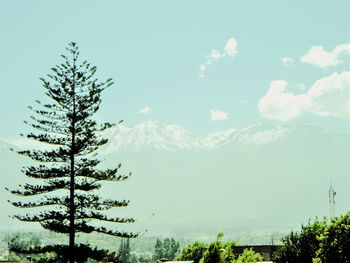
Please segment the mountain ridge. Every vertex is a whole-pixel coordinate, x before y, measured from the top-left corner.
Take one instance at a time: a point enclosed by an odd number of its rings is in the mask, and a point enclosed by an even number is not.
[[[242,129],[231,128],[223,131],[219,131],[209,134],[205,137],[200,137],[175,124],[167,125],[162,125],[159,121],[149,120],[142,123],[138,124],[131,128],[121,125],[112,128],[102,135],[107,137],[109,141],[102,151],[104,154],[108,154],[120,151],[126,151],[133,152],[145,149],[162,150],[170,151],[192,149],[210,150],[229,145],[245,145],[262,146],[276,141],[294,133],[304,134],[317,133],[325,133],[327,132],[313,125],[304,123],[291,125],[287,124],[267,122],[260,122],[246,127]]]

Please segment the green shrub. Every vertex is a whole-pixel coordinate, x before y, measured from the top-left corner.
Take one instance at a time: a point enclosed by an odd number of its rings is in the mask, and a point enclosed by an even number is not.
[[[239,256],[235,262],[236,263],[253,263],[264,260],[260,254],[253,251],[251,247],[250,249],[245,249],[242,255]]]
[[[289,235],[282,239],[283,245],[275,254],[273,260],[277,263],[313,263],[318,262],[327,263],[331,262],[338,263],[350,263],[350,211],[346,215],[334,218],[329,222],[324,218],[321,222],[317,218],[311,225],[310,221],[307,226],[303,226],[300,233],[291,232]]]
[[[199,262],[202,257],[205,250],[207,246],[207,244],[199,242],[200,241],[195,241],[195,242],[191,244],[184,248],[180,255],[177,258],[177,260],[193,260],[194,262],[195,263],[199,263]]]
[[[319,236],[318,238],[319,244],[319,249],[317,253],[318,258],[320,259],[322,263],[329,262],[340,262],[344,263],[346,262],[350,262],[350,210],[347,214],[338,218],[331,219],[331,221],[329,224]]]

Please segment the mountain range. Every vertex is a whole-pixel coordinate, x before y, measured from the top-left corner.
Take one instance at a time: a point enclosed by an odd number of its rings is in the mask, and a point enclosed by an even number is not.
[[[276,230],[296,228],[315,216],[328,216],[328,190],[331,180],[337,193],[336,213],[343,213],[349,209],[350,197],[349,191],[350,179],[350,134],[329,132],[310,124],[303,123],[291,124],[268,122],[261,122],[242,129],[231,129],[210,134],[205,137],[200,137],[177,125],[164,125],[154,120],[150,120],[132,127],[127,127],[120,124],[104,132],[103,136],[109,138],[109,142],[100,149],[104,167],[114,167],[122,162],[121,173],[132,172],[132,176],[126,182],[105,184],[101,190],[102,195],[119,199],[131,199],[130,208],[115,209],[115,216],[132,216],[138,219],[136,224],[128,226],[122,225],[122,229],[143,231],[148,228],[148,235],[175,236],[189,238],[197,238],[206,236],[215,237],[218,232],[225,232],[226,236],[234,237],[240,229],[266,228]],[[2,183],[11,187],[23,182],[24,177],[20,172],[22,165],[28,165],[29,161],[6,149],[12,146],[0,140],[1,174]],[[7,211],[0,215],[0,221],[3,228],[24,227],[23,223],[18,223],[10,220],[7,215],[18,211],[2,201],[0,210]],[[1,200],[6,200],[15,198],[1,189]]]
[[[270,122],[262,122],[252,125],[240,130],[233,128],[224,131],[220,131],[210,134],[204,138],[199,137],[177,125],[162,125],[157,121],[149,120],[145,122],[130,128],[120,125],[110,129],[104,133],[104,137],[109,138],[109,143],[104,149],[104,153],[107,154],[124,150],[131,152],[148,149],[163,150],[168,150],[173,151],[183,149],[215,149],[230,144],[262,145],[276,141],[291,133],[296,132],[303,128],[307,133],[311,129],[316,129],[309,124],[299,124],[299,126],[275,124]],[[322,132],[320,129],[318,132]]]

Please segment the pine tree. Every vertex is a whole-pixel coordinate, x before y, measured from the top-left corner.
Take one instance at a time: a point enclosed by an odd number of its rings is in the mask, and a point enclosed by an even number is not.
[[[30,150],[18,151],[19,154],[30,158],[34,161],[32,166],[24,167],[22,171],[26,176],[39,182],[20,185],[18,190],[8,190],[15,195],[24,197],[33,196],[39,198],[35,201],[9,201],[13,206],[21,208],[41,208],[40,212],[23,215],[16,214],[12,217],[25,222],[39,222],[44,229],[69,235],[69,245],[40,248],[36,248],[36,252],[54,251],[61,257],[59,262],[84,262],[87,256],[100,257],[104,254],[88,246],[75,243],[75,237],[77,233],[87,233],[96,232],[119,237],[137,237],[135,233],[122,232],[102,226],[96,226],[95,222],[102,221],[116,223],[133,223],[135,219],[108,217],[103,211],[118,207],[126,207],[130,201],[124,200],[120,201],[108,199],[102,199],[96,192],[104,181],[116,182],[126,180],[130,175],[117,175],[120,164],[114,169],[102,169],[98,166],[101,161],[97,157],[97,150],[109,140],[100,137],[102,131],[113,126],[113,124],[107,123],[98,126],[96,122],[92,117],[99,109],[101,101],[101,92],[113,84],[112,79],[100,82],[94,77],[97,68],[86,61],[79,62],[79,52],[77,44],[72,42],[67,48],[68,56],[62,55],[64,62],[51,68],[52,73],[47,75],[48,80],[41,78],[47,96],[51,99],[49,103],[43,103],[37,99],[38,108],[29,107],[34,113],[31,122],[24,122],[33,127],[36,133],[31,132],[25,137],[51,146],[46,150]]]

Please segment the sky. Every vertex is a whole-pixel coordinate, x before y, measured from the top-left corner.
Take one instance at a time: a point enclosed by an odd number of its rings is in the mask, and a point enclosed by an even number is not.
[[[65,48],[70,41],[78,42],[81,52],[81,60],[87,60],[98,67],[97,75],[101,80],[113,77],[115,84],[104,93],[102,107],[95,117],[100,121],[118,122],[121,118],[126,126],[132,126],[149,119],[157,120],[164,124],[177,124],[200,136],[205,136],[211,132],[233,128],[242,128],[257,122],[269,120],[280,122],[311,122],[325,129],[340,132],[349,132],[350,104],[350,21],[348,17],[350,6],[349,1],[310,1],[291,0],[287,1],[233,1],[183,0],[169,1],[151,0],[147,1],[71,0],[38,0],[34,1],[0,0],[0,79],[0,138],[12,138],[28,129],[22,122],[30,117],[29,105],[33,105],[36,99],[45,100],[44,90],[39,79],[49,73],[52,66],[62,62],[61,54],[65,54]]]
[[[22,122],[30,118],[31,113],[27,106],[35,104],[35,100],[48,101],[39,77],[45,77],[53,66],[64,61],[60,54],[66,54],[65,47],[72,41],[79,44],[81,61],[86,60],[97,66],[97,76],[101,81],[112,77],[115,83],[103,93],[101,107],[95,118],[100,122],[117,122],[124,119],[124,126],[131,127],[150,119],[159,121],[163,125],[176,124],[200,137],[205,137],[210,133],[234,128],[241,129],[259,122],[290,124],[309,123],[331,132],[350,133],[350,2],[337,0],[156,0],[0,0],[0,141],[21,142],[19,135],[29,133],[29,128]],[[160,173],[148,183],[154,187],[154,202],[159,198],[159,187],[166,192],[168,188],[157,185],[159,178],[178,187],[169,186],[173,191],[184,188],[178,176],[191,174],[195,183],[186,185],[191,196],[193,188],[198,190],[197,194],[215,203],[215,199],[205,191],[216,185],[220,196],[230,205],[231,201],[242,197],[255,186],[265,198],[256,198],[259,194],[250,196],[251,207],[241,204],[258,216],[264,200],[272,200],[278,208],[285,199],[287,203],[280,211],[268,202],[270,210],[281,214],[281,222],[287,220],[294,207],[302,207],[301,214],[306,218],[327,213],[329,178],[334,175],[338,206],[343,211],[348,209],[348,171],[349,147],[323,140],[326,136],[303,141],[296,137],[288,143],[279,145],[279,151],[273,152],[275,145],[265,151],[239,152],[233,157],[224,151],[220,154],[208,154],[208,162],[200,155],[175,157],[170,152],[162,170],[156,165],[149,166],[143,155],[139,158],[145,165],[136,166],[138,160],[130,160],[132,170],[136,175],[131,187],[144,187],[149,179],[138,175]],[[135,196],[129,197],[145,210],[154,212],[141,202],[145,200],[142,190],[135,188]],[[165,214],[169,205],[165,203],[163,219],[172,219],[175,213],[182,216],[182,212]],[[220,208],[214,205],[210,214],[203,208],[202,215],[217,215]],[[10,162],[4,161],[1,168],[15,169]],[[185,198],[189,216],[193,208]],[[289,145],[293,151],[285,151],[284,145]],[[8,173],[6,180],[12,181],[12,174]],[[147,156],[151,161],[160,160],[152,156]],[[198,161],[188,165],[192,157]],[[202,198],[191,202],[203,203]],[[263,190],[257,182],[265,183]],[[169,179],[164,180],[164,174],[168,174]],[[299,191],[295,198],[294,189]],[[146,180],[143,184],[136,180]],[[220,190],[222,185],[226,191]]]

